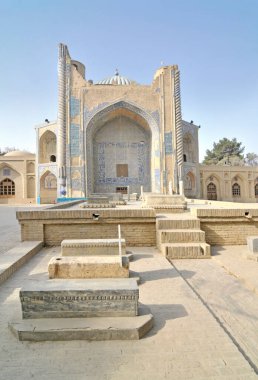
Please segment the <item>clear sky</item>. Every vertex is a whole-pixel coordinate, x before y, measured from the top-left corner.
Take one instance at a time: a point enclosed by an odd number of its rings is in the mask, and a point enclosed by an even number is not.
[[[181,90],[183,119],[188,121],[192,120],[201,127],[199,135],[200,157],[202,159],[206,149],[212,147],[213,142],[225,137],[230,138],[236,137],[246,148],[245,153],[258,151],[257,139],[258,117],[258,0],[133,0],[127,1],[119,0],[0,0],[0,148],[10,146],[35,152],[35,136],[34,125],[42,122],[47,118],[54,121],[57,115],[57,48],[59,41],[67,44],[72,58],[83,62],[86,66],[87,78],[97,81],[113,74],[116,68],[124,75],[140,83],[151,84],[155,70],[162,64],[178,64],[181,72]]]

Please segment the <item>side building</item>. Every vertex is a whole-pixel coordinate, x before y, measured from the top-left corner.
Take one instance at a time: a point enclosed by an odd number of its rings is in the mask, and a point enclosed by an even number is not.
[[[0,157],[0,204],[14,204],[35,203],[35,154],[30,153],[25,151],[11,151]]]
[[[200,184],[201,194],[200,192],[201,199],[236,202],[251,203],[258,202],[258,167],[247,166],[221,165],[223,166],[213,165],[200,165]]]

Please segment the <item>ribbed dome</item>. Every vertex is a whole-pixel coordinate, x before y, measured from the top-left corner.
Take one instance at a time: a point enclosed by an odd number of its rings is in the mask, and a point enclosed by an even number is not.
[[[4,156],[9,157],[14,157],[27,156],[31,155],[29,156],[34,156],[34,154],[27,151],[14,150],[16,151],[12,151],[5,154]]]
[[[130,85],[131,83],[131,81],[127,78],[123,76],[120,76],[118,71],[117,69],[115,75],[107,78],[103,80],[96,83],[96,84],[103,85]]]

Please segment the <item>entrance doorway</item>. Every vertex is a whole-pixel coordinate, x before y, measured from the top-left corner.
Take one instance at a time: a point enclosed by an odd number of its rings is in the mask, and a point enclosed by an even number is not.
[[[216,185],[212,182],[210,182],[207,186],[207,199],[210,200],[217,200],[217,190]]]

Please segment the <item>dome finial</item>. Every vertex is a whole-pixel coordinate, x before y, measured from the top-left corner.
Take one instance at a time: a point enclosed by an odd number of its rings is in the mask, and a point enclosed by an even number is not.
[[[117,76],[119,76],[119,72],[117,68],[116,67],[115,74]]]

